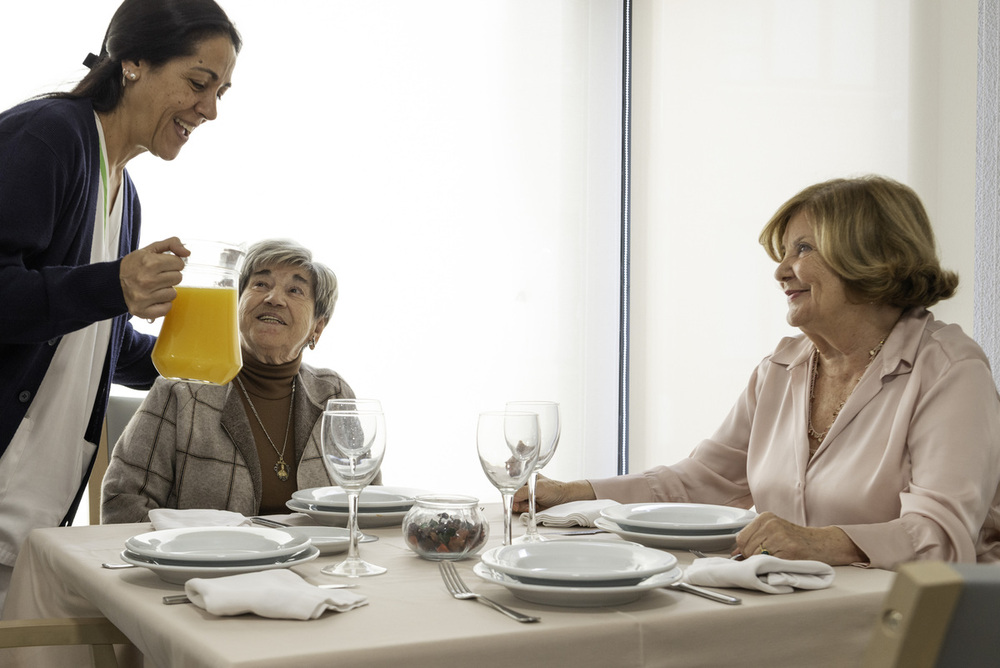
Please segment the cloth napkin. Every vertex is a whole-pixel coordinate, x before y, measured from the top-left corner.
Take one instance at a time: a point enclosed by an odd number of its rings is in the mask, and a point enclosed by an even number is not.
[[[250,519],[239,513],[229,511],[206,509],[172,509],[160,508],[151,510],[148,514],[155,530],[159,530],[190,527],[233,526],[247,526],[252,524]]]
[[[349,591],[321,589],[308,583],[295,573],[286,569],[278,569],[240,574],[217,578],[196,578],[188,580],[185,585],[185,591],[191,602],[214,615],[225,616],[251,613],[267,618],[308,620],[319,618],[327,609],[342,612],[367,604],[367,598]]]
[[[790,560],[768,555],[755,555],[740,561],[717,557],[695,559],[684,572],[683,580],[693,585],[754,589],[768,593],[790,593],[795,589],[822,589],[830,586],[834,578],[834,569],[823,562],[808,560]]]
[[[548,526],[562,527],[577,526],[583,526],[587,527],[594,526],[594,521],[601,516],[601,509],[619,504],[615,501],[606,499],[590,500],[576,501],[554,506],[544,511],[536,512],[536,522]],[[529,513],[522,513],[520,517],[522,523],[527,524],[529,520]]]

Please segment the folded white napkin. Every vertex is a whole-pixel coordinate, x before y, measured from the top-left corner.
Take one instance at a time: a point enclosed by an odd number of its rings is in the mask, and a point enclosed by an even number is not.
[[[253,524],[250,519],[239,513],[221,510],[203,509],[172,509],[161,508],[148,511],[149,517],[155,530],[192,527],[227,526],[244,526]]]
[[[754,589],[770,593],[789,593],[796,589],[820,589],[830,587],[834,578],[834,569],[823,562],[808,560],[789,560],[767,555],[755,555],[740,561],[717,557],[695,559],[684,573],[683,580],[694,585]]]
[[[564,527],[575,526],[594,526],[594,521],[600,517],[602,509],[619,504],[615,501],[606,499],[590,500],[576,501],[558,505],[536,513],[536,522],[546,526]],[[522,523],[527,524],[529,520],[529,513],[522,513],[520,517]]]
[[[186,581],[185,591],[191,602],[214,615],[222,616],[252,613],[267,618],[308,620],[317,618],[329,609],[342,612],[367,604],[367,598],[349,591],[321,589],[308,583],[295,573],[286,569],[276,569],[215,578],[197,578]]]

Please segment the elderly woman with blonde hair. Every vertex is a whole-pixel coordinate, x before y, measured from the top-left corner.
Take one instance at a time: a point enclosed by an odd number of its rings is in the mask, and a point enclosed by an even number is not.
[[[297,489],[332,485],[321,458],[319,434],[322,412],[328,399],[355,397],[351,387],[334,371],[310,367],[302,362],[303,350],[315,348],[333,312],[338,293],[337,276],[326,266],[313,260],[310,250],[290,240],[266,240],[251,246],[240,275],[238,310],[243,367],[235,379],[223,387],[158,379],[114,448],[102,490],[102,523],[146,522],[150,510],[158,508],[206,508],[235,511],[247,515],[286,512],[285,504]]]
[[[937,321],[926,308],[954,294],[959,277],[939,266],[930,220],[913,190],[884,177],[830,180],[807,188],[782,205],[761,232],[760,241],[777,266],[774,276],[787,300],[787,321],[803,334],[783,340],[758,366],[728,416],[712,437],[700,443],[686,460],[640,473],[602,480],[563,482],[540,480],[536,493],[541,507],[582,499],[607,498],[623,502],[693,502],[756,508],[759,514],[736,538],[736,551],[746,555],[765,553],[791,559],[815,559],[834,565],[854,564],[888,568],[916,558],[967,562],[1000,560],[1000,401],[986,355],[958,326]],[[514,507],[525,510],[526,490],[518,491]]]

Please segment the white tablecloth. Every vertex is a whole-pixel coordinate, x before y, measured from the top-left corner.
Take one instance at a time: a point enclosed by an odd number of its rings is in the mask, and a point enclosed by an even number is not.
[[[388,574],[357,580],[370,605],[343,613],[329,613],[313,621],[274,620],[248,616],[217,618],[192,605],[163,605],[163,595],[180,593],[183,587],[163,582],[147,569],[107,570],[100,563],[117,560],[126,538],[151,529],[149,524],[41,529],[31,534],[17,563],[3,618],[105,616],[121,629],[144,655],[147,667],[349,666],[353,668],[471,666],[478,668],[682,666],[857,666],[895,574],[875,569],[838,568],[832,588],[776,595],[729,589],[744,599],[742,606],[727,606],[673,590],[657,590],[631,604],[605,608],[566,608],[523,602],[498,585],[484,582],[471,573],[477,558],[458,562],[459,569],[472,589],[525,612],[541,616],[541,624],[519,624],[476,602],[452,600],[440,579],[437,564],[419,559],[404,546],[399,526],[372,530],[381,540],[361,546],[362,557],[389,568]],[[88,655],[33,657],[20,664],[0,649],[0,665],[87,665]],[[333,554],[293,569],[316,584],[341,580],[320,574],[321,567],[344,557]],[[498,545],[502,534],[498,506],[486,506],[492,525],[490,545]],[[690,563],[691,555],[676,551],[681,564]]]

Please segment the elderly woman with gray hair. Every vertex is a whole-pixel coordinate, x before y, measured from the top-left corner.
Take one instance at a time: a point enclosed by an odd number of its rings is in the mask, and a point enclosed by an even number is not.
[[[297,489],[332,485],[320,455],[320,418],[328,399],[355,397],[351,387],[332,370],[310,368],[301,362],[304,348],[314,349],[332,314],[338,293],[336,276],[329,268],[313,260],[310,250],[288,240],[265,240],[250,247],[239,283],[239,321],[243,366],[236,378],[225,386],[203,385],[159,378],[114,448],[102,489],[102,523],[146,522],[150,510],[158,508],[203,508],[235,511],[247,515],[285,512],[285,503]]]

